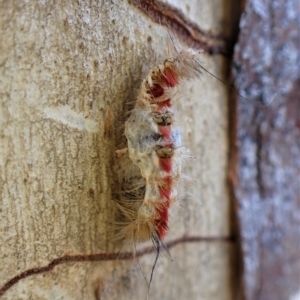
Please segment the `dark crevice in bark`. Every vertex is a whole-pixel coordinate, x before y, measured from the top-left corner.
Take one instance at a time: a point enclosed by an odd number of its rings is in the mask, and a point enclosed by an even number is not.
[[[142,11],[155,22],[161,24],[174,31],[177,36],[188,45],[197,49],[202,49],[210,55],[220,54],[231,58],[233,52],[234,40],[218,35],[214,35],[199,28],[199,26],[190,20],[178,9],[166,3],[163,3],[157,0],[129,0],[132,4]]]
[[[236,241],[232,255],[231,264],[234,271],[232,273],[231,286],[235,300],[240,300],[244,299],[244,290],[242,278],[243,270],[243,259],[241,243],[240,224],[238,216],[238,202],[234,192],[236,187],[238,184],[238,177],[237,173],[238,165],[238,159],[237,132],[237,95],[234,91],[230,93],[228,106],[229,112],[229,159],[228,178],[230,198],[232,202],[231,213],[231,233],[236,237]]]
[[[235,237],[236,241],[232,255],[231,264],[233,269],[231,281],[231,289],[233,292],[233,298],[237,300],[245,300],[245,289],[243,279],[244,266],[243,263],[243,254],[241,238],[241,226],[238,213],[239,211],[239,203],[235,192],[236,188],[239,184],[238,172],[239,164],[238,141],[237,131],[238,129],[238,109],[237,103],[239,95],[238,96],[233,77],[231,71],[229,72],[230,84],[233,88],[230,93],[228,99],[228,123],[229,129],[228,133],[229,147],[228,183],[231,202],[231,220],[230,224],[231,228],[230,232]],[[239,27],[237,23],[232,44],[234,48],[239,36]],[[239,7],[239,21],[245,7],[245,0],[240,0]],[[233,57],[232,56],[230,64],[231,66]]]
[[[261,197],[264,198],[265,193],[264,192],[263,176],[262,163],[262,158],[261,158],[263,147],[263,139],[260,127],[257,127],[256,132],[257,141],[256,139],[257,146],[256,151],[256,159],[257,157],[256,164],[256,170],[257,174],[256,178],[258,190]]]

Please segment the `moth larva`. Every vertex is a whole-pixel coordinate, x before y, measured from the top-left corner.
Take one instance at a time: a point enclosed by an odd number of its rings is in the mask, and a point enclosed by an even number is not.
[[[125,187],[123,197],[118,204],[121,215],[122,223],[119,233],[120,237],[132,243],[141,242],[152,239],[157,245],[164,237],[168,229],[169,207],[178,199],[178,186],[182,177],[182,161],[186,150],[181,144],[180,130],[176,122],[177,112],[175,108],[175,96],[177,89],[183,82],[199,76],[201,72],[198,63],[195,58],[198,52],[191,50],[183,50],[174,57],[167,59],[162,63],[152,68],[142,83],[136,103],[125,125],[125,135],[127,139],[127,150],[119,150],[119,153],[128,154],[127,162],[132,164],[130,174],[123,182]]]

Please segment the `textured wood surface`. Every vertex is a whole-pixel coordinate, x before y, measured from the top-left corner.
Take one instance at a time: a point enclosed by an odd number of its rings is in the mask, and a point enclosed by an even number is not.
[[[253,101],[257,101],[268,105],[254,105],[239,98],[238,104],[237,145],[239,149],[238,169],[239,181],[235,183],[235,192],[237,203],[244,260],[244,286],[246,299],[265,300],[300,299],[300,109],[300,74],[299,70],[300,52],[299,18],[300,10],[299,1],[273,1],[247,1],[241,21],[239,40],[235,48],[233,67],[236,84],[242,94]]]
[[[120,133],[128,108],[128,103],[134,101],[141,80],[153,65],[165,59],[167,54],[167,30],[133,3],[125,1],[56,2],[46,1],[2,1],[0,5],[0,33],[1,37],[0,64],[0,126],[1,130],[0,141],[0,246],[0,288],[7,283],[2,299],[146,299],[147,289],[144,275],[149,279],[155,254],[142,255],[138,261],[117,259],[106,261],[111,253],[118,253],[110,234],[115,208],[111,193],[115,182],[113,171],[116,150],[120,148]],[[231,237],[230,204],[226,182],[228,147],[227,88],[206,73],[201,80],[187,85],[180,100],[184,144],[196,158],[188,161],[186,173],[195,181],[185,188],[187,196],[179,207],[173,211],[167,242],[186,235],[199,237],[195,243],[182,242],[170,249],[173,261],[163,255],[158,261],[150,292],[151,299],[211,299],[226,300],[233,299],[232,279],[233,243],[225,239]],[[184,12],[187,19],[190,15],[199,28],[206,23],[212,25],[204,30],[230,37],[231,29],[227,30],[230,18],[228,6],[219,6],[217,18],[214,14],[215,2],[175,1],[171,4],[180,9],[183,2],[187,3]],[[222,55],[209,56],[205,51],[200,62],[214,74],[224,79],[228,66],[228,59]],[[104,254],[102,261],[79,261],[61,258],[97,254]],[[54,260],[60,264],[43,269]],[[201,237],[216,237],[216,239],[201,241]],[[195,8],[200,12],[197,18],[193,13]],[[224,24],[223,8],[227,20]]]

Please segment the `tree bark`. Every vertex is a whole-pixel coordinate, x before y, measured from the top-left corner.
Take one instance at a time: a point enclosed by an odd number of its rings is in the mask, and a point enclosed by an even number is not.
[[[236,200],[236,209],[239,220],[244,266],[243,278],[245,299],[267,300],[300,299],[300,166],[299,162],[300,152],[300,107],[299,103],[300,79],[299,65],[300,57],[300,43],[299,26],[300,1],[253,1],[245,2],[245,11],[241,20],[239,40],[235,48],[233,67],[235,82],[241,94],[250,99],[251,103],[238,97],[237,113],[238,119],[236,126],[237,130],[236,146],[240,155],[236,161],[238,180],[233,180]]]
[[[150,68],[167,58],[167,27],[184,42],[192,46],[202,45],[205,50],[201,63],[213,74],[225,80],[229,64],[231,44],[238,14],[234,9],[235,2],[225,1],[221,6],[219,1],[167,1],[163,3],[154,1],[106,1],[74,2],[65,0],[60,2],[44,1],[1,1],[0,8],[1,49],[0,54],[1,77],[0,84],[1,101],[0,112],[0,178],[1,208],[0,238],[1,250],[0,287],[1,299],[146,299],[148,286],[143,276],[149,279],[156,254],[145,254],[136,259],[129,259],[123,252],[119,255],[110,233],[115,216],[115,203],[112,196],[114,187],[117,183],[113,171],[116,161],[115,150],[122,148],[120,138],[128,110],[128,104],[134,101],[141,81]],[[150,291],[150,299],[234,299],[233,277],[234,251],[230,218],[231,204],[226,180],[228,160],[228,129],[227,88],[205,72],[200,80],[184,86],[179,103],[179,112],[184,144],[196,158],[189,160],[186,172],[195,182],[186,188],[187,196],[181,208],[172,214],[170,228],[166,243],[178,240],[170,250],[173,261],[164,256],[158,261]]]

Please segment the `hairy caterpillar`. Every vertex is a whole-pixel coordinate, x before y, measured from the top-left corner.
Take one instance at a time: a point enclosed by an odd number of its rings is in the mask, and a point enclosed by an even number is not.
[[[183,179],[182,170],[182,162],[187,151],[181,144],[180,130],[177,123],[176,98],[177,88],[185,81],[193,79],[201,74],[199,64],[196,59],[198,52],[189,49],[178,52],[174,57],[166,59],[163,63],[156,66],[150,70],[147,76],[143,81],[134,108],[125,124],[125,135],[127,139],[127,148],[117,151],[118,156],[122,157],[124,162],[123,171],[123,193],[118,205],[120,216],[120,229],[117,236],[132,244],[152,240],[158,249],[168,229],[169,212],[170,206],[179,198],[179,183]]]

